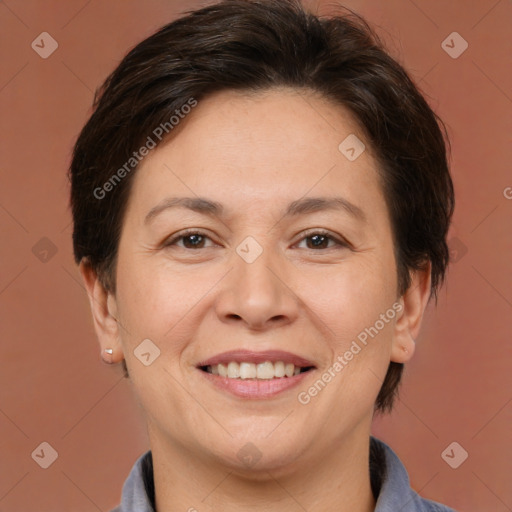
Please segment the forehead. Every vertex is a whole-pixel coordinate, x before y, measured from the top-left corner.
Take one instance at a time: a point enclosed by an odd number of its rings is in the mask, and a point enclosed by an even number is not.
[[[182,122],[171,138],[154,149],[140,164],[135,175],[131,198],[137,209],[152,207],[167,195],[208,197],[225,205],[227,212],[258,208],[267,209],[281,200],[288,203],[308,195],[324,197],[335,192],[349,196],[352,203],[363,202],[382,207],[384,203],[378,182],[376,162],[360,128],[347,110],[312,92],[284,88],[258,92],[222,91],[204,98]],[[364,151],[356,158],[348,159],[347,144],[359,152],[364,145]]]

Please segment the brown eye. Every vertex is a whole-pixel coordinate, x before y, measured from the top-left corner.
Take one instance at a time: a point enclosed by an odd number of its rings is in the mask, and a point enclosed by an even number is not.
[[[184,233],[178,234],[167,241],[164,244],[165,247],[175,246],[186,249],[203,249],[209,246],[205,246],[207,240],[212,240],[207,236],[200,232],[194,231],[190,231]]]
[[[306,237],[306,240],[311,240],[311,246],[308,246],[308,248],[327,248],[330,238],[324,235],[319,234]]]
[[[314,250],[317,249],[328,249],[336,247],[348,247],[348,244],[331,235],[329,232],[315,231],[302,238],[299,243],[306,241],[306,246],[305,248]],[[331,245],[328,244],[331,242]]]
[[[181,237],[186,248],[202,248],[204,244],[205,239],[206,238],[199,234],[191,234],[193,235],[188,235]]]

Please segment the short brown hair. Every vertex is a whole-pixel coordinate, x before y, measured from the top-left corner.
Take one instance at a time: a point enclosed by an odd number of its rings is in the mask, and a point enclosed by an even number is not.
[[[446,148],[449,142],[444,124],[433,111],[401,65],[388,55],[378,37],[366,21],[354,12],[323,18],[305,11],[298,0],[226,0],[192,12],[166,25],[132,49],[96,93],[93,113],[77,139],[70,169],[74,256],[77,264],[85,257],[107,290],[115,293],[115,273],[118,243],[136,164],[127,168],[126,164],[158,126],[165,125],[192,98],[197,101],[214,92],[222,90],[260,91],[282,86],[315,91],[327,99],[348,109],[360,126],[376,155],[383,190],[392,223],[399,291],[402,295],[410,285],[410,272],[431,265],[432,291],[434,298],[443,280],[449,259],[446,237],[454,207],[454,193],[448,167]],[[376,410],[391,409],[404,366],[392,361],[376,401]],[[98,198],[98,190],[104,190],[107,183],[111,183],[104,198]],[[115,176],[123,167],[122,179],[112,182]]]

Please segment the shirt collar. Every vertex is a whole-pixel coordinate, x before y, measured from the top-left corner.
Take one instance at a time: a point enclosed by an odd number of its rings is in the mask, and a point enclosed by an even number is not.
[[[451,509],[440,504],[421,498],[410,486],[408,474],[405,468],[397,456],[388,445],[374,437],[370,437],[370,473],[372,490],[376,499],[375,512],[456,512]],[[147,451],[137,459],[123,487],[121,504],[110,512],[155,512],[154,482],[153,477],[152,455],[151,451]]]

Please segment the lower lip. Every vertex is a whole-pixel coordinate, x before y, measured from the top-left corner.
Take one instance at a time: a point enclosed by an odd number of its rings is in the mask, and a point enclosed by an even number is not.
[[[271,398],[279,394],[296,386],[306,378],[313,370],[301,373],[295,376],[270,379],[266,380],[246,379],[232,379],[223,377],[199,370],[213,385],[222,390],[226,391],[238,397],[252,399],[260,399]]]

